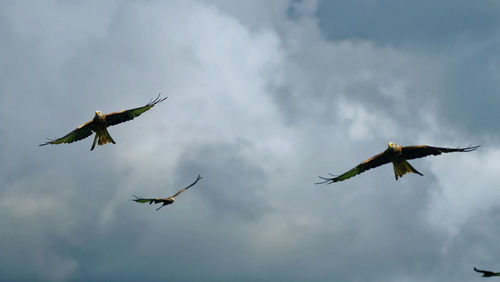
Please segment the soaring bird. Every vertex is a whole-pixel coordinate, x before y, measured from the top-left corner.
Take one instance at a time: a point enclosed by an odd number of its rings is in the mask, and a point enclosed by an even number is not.
[[[46,142],[38,146],[43,146],[49,144],[53,144],[70,143],[84,139],[91,135],[94,131],[96,134],[91,148],[91,152],[95,147],[96,143],[99,145],[103,145],[107,143],[111,143],[116,144],[108,132],[107,127],[131,120],[140,115],[151,108],[155,105],[165,100],[167,97],[161,99],[159,94],[155,99],[151,99],[149,103],[144,106],[132,109],[124,110],[107,114],[103,114],[99,111],[96,111],[93,119],[81,125],[63,137],[56,139],[50,139]]]
[[[134,201],[141,203],[147,203],[151,204],[164,203],[160,207],[155,210],[158,210],[162,208],[162,207],[167,205],[172,204],[177,196],[197,183],[202,177],[199,174],[197,178],[192,184],[182,189],[172,196],[167,198],[141,198],[134,195],[132,195],[136,198],[131,200]]]
[[[440,155],[441,153],[460,152],[468,152],[476,150],[479,146],[470,146],[463,148],[446,148],[423,145],[411,146],[400,146],[395,143],[390,142],[387,149],[383,152],[364,161],[355,167],[341,175],[337,176],[330,174],[333,177],[323,177],[319,176],[323,181],[314,184],[330,184],[336,182],[345,180],[370,169],[392,162],[396,180],[400,177],[407,173],[415,173],[420,175],[424,175],[414,168],[406,160],[424,157],[430,155]]]
[[[475,271],[483,274],[482,277],[489,277],[496,276],[500,276],[500,272],[495,272],[483,270],[480,270],[475,267],[474,268]]]

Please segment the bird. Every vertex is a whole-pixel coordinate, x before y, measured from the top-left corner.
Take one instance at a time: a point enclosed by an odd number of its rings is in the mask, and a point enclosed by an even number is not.
[[[149,103],[144,106],[136,108],[105,114],[99,111],[96,111],[93,119],[79,126],[71,132],[60,138],[48,139],[48,141],[38,145],[41,146],[52,144],[72,143],[87,138],[94,132],[96,133],[90,150],[92,151],[95,147],[96,143],[100,146],[109,143],[117,144],[115,142],[108,132],[107,127],[131,120],[168,98],[160,98],[160,93],[155,99],[151,99]]]
[[[366,160],[350,170],[340,175],[329,174],[333,177],[318,177],[323,180],[314,184],[329,184],[345,180],[361,173],[367,170],[392,162],[396,180],[400,177],[407,173],[415,173],[423,176],[423,174],[410,165],[410,163],[406,160],[424,157],[430,155],[439,155],[443,153],[458,152],[467,152],[474,151],[481,146],[470,146],[462,148],[450,148],[436,147],[424,145],[408,146],[401,146],[393,142],[389,142],[388,147],[385,151]]]
[[[136,198],[131,200],[136,202],[143,203],[148,203],[151,205],[152,203],[156,204],[158,203],[162,203],[162,204],[159,208],[155,209],[157,210],[161,209],[164,206],[172,204],[177,196],[197,183],[202,177],[199,174],[197,178],[192,184],[182,189],[172,196],[167,198],[143,198],[133,195],[132,196]]]
[[[474,268],[475,271],[483,274],[482,277],[489,277],[496,276],[500,276],[500,272],[495,272],[483,270],[480,270],[475,267]]]

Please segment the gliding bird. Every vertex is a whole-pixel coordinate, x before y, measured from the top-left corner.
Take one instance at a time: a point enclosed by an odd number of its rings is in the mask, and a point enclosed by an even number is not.
[[[423,145],[411,146],[400,146],[392,142],[390,142],[387,149],[383,152],[364,161],[355,167],[341,175],[337,176],[329,174],[334,177],[320,177],[323,181],[314,184],[330,184],[336,182],[345,180],[361,173],[367,170],[392,162],[396,180],[400,177],[407,173],[415,173],[420,175],[424,175],[410,165],[406,160],[424,157],[430,155],[440,155],[441,153],[460,152],[468,152],[476,150],[479,146],[470,146],[463,148],[446,148]]]
[[[92,151],[97,143],[99,145],[103,145],[107,143],[111,143],[116,144],[107,130],[107,127],[131,120],[140,115],[151,108],[155,105],[165,100],[167,97],[161,99],[159,94],[155,99],[151,99],[149,103],[142,107],[115,112],[107,114],[103,114],[99,111],[96,111],[93,119],[78,127],[66,135],[60,138],[50,140],[38,146],[43,146],[49,144],[53,144],[70,143],[84,139],[91,135],[94,131],[96,133],[93,144],[90,150]]]
[[[150,205],[153,204],[162,203],[164,204],[155,210],[158,210],[162,208],[162,207],[167,205],[172,204],[177,196],[197,183],[202,177],[199,174],[197,178],[192,184],[182,189],[172,196],[167,198],[141,198],[134,195],[132,195],[136,198],[131,200],[134,201],[141,203],[148,203],[148,201]]]

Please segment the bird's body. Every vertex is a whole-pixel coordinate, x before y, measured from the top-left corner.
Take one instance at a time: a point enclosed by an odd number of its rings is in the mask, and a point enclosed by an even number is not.
[[[61,138],[51,140],[39,145],[42,146],[49,144],[58,144],[75,142],[86,138],[94,132],[96,133],[91,149],[92,151],[95,147],[95,145],[103,145],[109,143],[117,144],[116,143],[108,132],[107,127],[131,120],[148,110],[158,103],[164,101],[167,97],[159,99],[159,95],[156,99],[152,100],[145,106],[132,109],[115,112],[108,114],[104,114],[99,111],[96,111],[93,119],[85,123]]]
[[[177,196],[197,183],[202,177],[199,174],[197,178],[192,184],[182,189],[172,196],[167,198],[141,198],[134,195],[132,195],[136,198],[131,200],[134,201],[141,203],[146,203],[153,204],[162,203],[162,204],[159,208],[155,209],[157,210],[161,209],[164,206],[172,204]]]
[[[107,129],[106,116],[99,111],[96,111],[95,115],[93,121],[92,119],[93,131],[96,133],[94,139],[91,149],[92,151],[95,147],[96,143],[100,146],[109,143],[117,144],[115,142],[110,135]]]
[[[430,155],[440,155],[441,153],[458,152],[469,152],[478,148],[480,146],[471,146],[463,148],[446,148],[423,145],[411,146],[402,146],[395,144],[397,143],[390,142],[387,149],[383,152],[375,156],[364,161],[352,169],[341,175],[332,177],[319,177],[324,180],[315,184],[329,184],[350,178],[365,171],[392,162],[396,180],[404,175],[408,173],[415,173],[420,175],[424,175],[417,170],[406,160],[424,157]]]
[[[475,271],[483,274],[482,277],[487,277],[500,276],[500,272],[495,272],[484,270],[477,269],[475,266],[474,269]]]
[[[388,154],[390,154],[390,158],[392,163],[393,163],[393,167],[396,179],[397,181],[398,177],[401,177],[407,173],[415,173],[420,175],[423,176],[423,174],[418,171],[413,167],[411,165],[405,158],[403,155],[403,147],[392,142],[390,142],[388,146],[387,153]]]

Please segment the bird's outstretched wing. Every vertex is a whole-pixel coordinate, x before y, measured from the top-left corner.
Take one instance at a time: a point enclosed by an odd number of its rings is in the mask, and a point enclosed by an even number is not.
[[[160,94],[154,99],[153,99],[147,104],[145,106],[132,109],[125,110],[117,112],[110,113],[105,115],[105,118],[107,126],[111,126],[124,122],[131,120],[140,115],[151,108],[155,105],[163,101],[169,97],[161,98],[160,99]]]
[[[134,195],[132,195],[136,198],[131,200],[134,201],[141,203],[150,203],[150,204],[154,202],[155,200],[156,199],[148,198],[141,198]]]
[[[194,185],[202,178],[199,174],[197,178],[192,184],[191,184],[188,186],[182,189],[172,196],[170,198],[174,199],[175,198],[180,194]]]
[[[50,139],[46,142],[39,145],[39,146],[43,146],[49,144],[53,144],[70,143],[81,140],[85,138],[86,138],[92,134],[94,123],[93,125],[93,120],[91,120],[81,125],[74,130],[62,137],[57,139]]]
[[[443,153],[458,152],[467,152],[474,151],[481,146],[471,146],[460,148],[449,148],[437,147],[422,145],[418,145],[416,146],[406,146],[402,147],[402,156],[406,159],[412,159],[419,158],[431,155],[439,155]]]
[[[330,184],[336,182],[342,181],[352,177],[365,171],[382,165],[391,162],[391,158],[390,154],[392,154],[387,150],[366,160],[361,163],[355,167],[341,175],[337,176],[330,174],[332,176],[331,178],[318,176],[323,180],[314,184]]]
[[[475,271],[483,274],[483,276],[488,277],[496,276],[500,276],[500,272],[495,272],[484,270],[477,269],[475,266],[474,269]]]
[[[490,272],[488,271],[477,269],[475,266],[474,269],[476,272],[483,273],[485,273]]]

